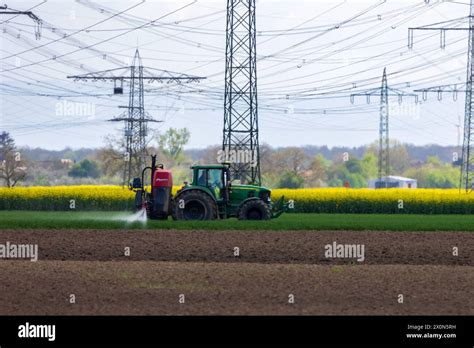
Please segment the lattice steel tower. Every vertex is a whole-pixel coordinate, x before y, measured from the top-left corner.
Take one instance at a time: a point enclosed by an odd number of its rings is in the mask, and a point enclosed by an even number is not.
[[[466,191],[470,191],[474,189],[474,126],[472,122],[473,102],[473,90],[474,56],[474,0],[471,0],[470,6],[469,27],[469,44],[467,70],[466,93],[465,109],[464,136],[462,158],[461,181],[460,187],[465,187]]]
[[[379,179],[379,183],[382,183],[382,178],[390,176],[390,162],[389,151],[390,147],[389,128],[389,119],[388,96],[388,87],[386,69],[384,67],[383,76],[381,89],[380,110],[379,140],[379,156],[378,160],[379,162],[378,169]]]
[[[446,32],[463,30],[468,32],[467,76],[465,85],[460,88],[457,84],[432,87],[416,90],[416,92],[423,92],[424,98],[428,92],[434,92],[438,93],[438,99],[441,100],[443,92],[453,93],[453,97],[456,101],[458,92],[465,92],[465,108],[464,131],[464,136],[462,154],[462,159],[460,181],[460,190],[464,189],[468,192],[474,191],[474,125],[472,122],[473,105],[474,101],[473,99],[474,61],[474,0],[470,0],[470,12],[468,17],[459,18],[438,23],[413,28],[409,28],[408,37],[408,47],[412,48],[414,44],[414,31],[440,31],[440,48],[446,49]],[[459,26],[467,19],[468,21],[468,27],[463,27]]]
[[[32,12],[30,11],[25,11],[10,9],[6,4],[2,6],[0,6],[0,14],[7,15],[13,15],[12,19],[20,15],[25,15],[32,19],[35,23],[35,36],[38,41],[41,37],[41,34],[42,20]],[[8,20],[1,22],[4,23],[10,21]]]
[[[390,161],[389,111],[389,97],[397,97],[400,105],[403,101],[403,97],[414,97],[416,103],[418,103],[418,98],[417,94],[407,93],[401,90],[389,87],[387,76],[387,69],[384,67],[381,87],[368,90],[364,92],[354,93],[351,94],[351,103],[354,103],[355,96],[365,96],[367,99],[367,103],[370,104],[371,97],[375,95],[380,97],[380,110],[379,129],[378,170],[379,188],[387,188],[387,180],[382,180],[382,178],[390,176],[391,172]]]
[[[114,69],[68,77],[77,80],[110,81],[114,81],[114,94],[123,94],[123,89],[124,81],[128,81],[130,86],[128,106],[119,106],[119,108],[128,109],[123,114],[108,121],[117,122],[124,122],[124,148],[125,146],[124,160],[123,183],[126,184],[130,181],[132,177],[139,177],[146,161],[147,153],[148,122],[161,122],[155,120],[145,111],[144,92],[144,81],[153,82],[164,82],[187,83],[200,81],[205,78],[145,67],[143,65],[138,49],[137,49],[131,66],[123,68]]]
[[[131,67],[129,101],[128,107],[121,107],[128,109],[125,116],[120,116],[110,120],[114,122],[124,121],[125,143],[125,161],[127,165],[124,166],[124,182],[130,181],[132,176],[136,176],[139,171],[144,168],[144,163],[146,162],[147,150],[148,122],[157,122],[146,115],[144,107],[144,74],[142,61],[137,48]]]
[[[259,147],[258,109],[257,94],[256,45],[256,23],[255,0],[228,0],[227,5],[226,54],[224,118],[223,141],[223,150],[229,153],[246,154],[246,160],[242,160],[242,156],[237,156],[238,160],[231,163],[231,172],[234,179],[238,179],[243,183],[261,183]]]

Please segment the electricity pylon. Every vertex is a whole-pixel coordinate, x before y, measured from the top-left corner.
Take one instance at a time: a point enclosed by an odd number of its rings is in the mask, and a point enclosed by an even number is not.
[[[35,23],[35,36],[38,41],[41,37],[41,32],[42,20],[31,11],[23,11],[11,9],[9,9],[7,5],[2,5],[4,6],[0,6],[0,14],[12,15],[16,16],[21,15],[25,15],[32,19]]]
[[[458,92],[465,92],[465,111],[463,141],[462,159],[459,190],[465,189],[467,193],[474,190],[474,125],[472,122],[473,102],[474,60],[474,0],[470,1],[470,13],[468,17],[461,18],[414,28],[409,28],[408,43],[409,48],[413,48],[414,38],[414,31],[418,30],[429,31],[440,31],[440,46],[443,50],[446,46],[446,32],[463,30],[468,32],[467,74],[466,81],[463,87],[457,84],[432,87],[417,90],[414,92],[422,92],[425,100],[428,92],[434,92],[438,93],[438,100],[442,100],[442,94],[445,92],[453,93],[454,100],[457,100],[457,96]],[[456,26],[454,24],[460,25],[461,21],[468,19],[468,28]]]
[[[223,144],[223,152],[245,154],[245,160],[232,161],[230,169],[233,179],[237,179],[244,183],[261,184],[258,115],[257,88],[256,47],[256,25],[255,0],[228,0],[227,7],[226,52],[224,111]]]
[[[415,102],[418,102],[418,96],[414,94],[406,93],[400,90],[391,88],[388,85],[386,68],[384,68],[381,87],[364,92],[351,94],[351,102],[354,103],[354,96],[366,96],[367,100],[367,103],[370,103],[370,97],[374,95],[380,95],[380,109],[379,132],[379,143],[378,170],[379,188],[387,188],[387,180],[383,180],[384,176],[386,178],[391,174],[390,159],[389,113],[389,96],[397,96],[401,105],[404,96],[411,96],[415,97]]]
[[[119,68],[81,75],[67,77],[75,80],[108,81],[114,82],[114,94],[123,94],[123,89],[124,81],[128,81],[130,86],[128,106],[120,106],[119,108],[127,109],[123,114],[108,121],[125,123],[124,132],[125,147],[124,160],[123,183],[126,184],[134,177],[139,177],[146,161],[147,151],[148,122],[161,122],[153,119],[145,110],[144,81],[153,82],[164,82],[187,83],[200,81],[205,78],[181,74],[173,73],[163,70],[148,68],[144,67],[138,50],[137,48],[131,67]]]

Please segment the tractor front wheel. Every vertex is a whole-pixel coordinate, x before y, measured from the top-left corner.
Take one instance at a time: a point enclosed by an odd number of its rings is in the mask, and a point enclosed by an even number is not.
[[[217,218],[217,207],[215,202],[209,195],[204,192],[196,191],[185,191],[176,198],[174,204],[174,213],[173,217],[177,220],[213,220]]]
[[[243,204],[239,210],[238,217],[239,220],[270,220],[272,215],[270,207],[262,200],[252,200]]]

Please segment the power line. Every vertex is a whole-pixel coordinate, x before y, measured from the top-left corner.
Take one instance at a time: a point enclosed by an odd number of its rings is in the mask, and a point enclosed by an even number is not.
[[[409,28],[408,33],[408,44],[409,48],[413,48],[414,36],[414,32],[420,30],[440,31],[440,46],[443,50],[446,46],[446,32],[450,31],[467,30],[469,34],[468,41],[467,76],[464,90],[459,85],[431,87],[418,90],[425,95],[429,92],[434,92],[438,93],[438,100],[441,100],[443,92],[453,92],[453,98],[457,98],[458,92],[465,92],[465,109],[464,132],[460,181],[460,190],[464,188],[466,192],[470,192],[474,190],[474,124],[472,120],[474,97],[473,91],[474,75],[474,0],[470,0],[470,13],[468,17],[464,17],[414,28]],[[469,28],[458,27],[468,18]]]
[[[153,82],[162,82],[187,83],[201,81],[204,78],[182,74],[177,74],[166,71],[144,67],[138,49],[137,49],[131,66],[126,68],[120,68],[73,76],[67,76],[76,81],[80,80],[89,81],[112,81],[114,84],[114,94],[123,94],[123,84],[125,80],[130,81],[129,104],[127,107],[120,107],[128,109],[124,114],[109,120],[115,122],[125,122],[124,132],[125,144],[123,181],[124,185],[131,181],[131,177],[139,177],[146,161],[147,151],[148,123],[153,122],[162,122],[154,120],[145,110],[144,91],[144,81]],[[153,74],[156,70],[159,74]]]
[[[76,53],[85,49],[89,49],[104,43],[115,39],[123,36],[132,32],[143,28],[146,24],[136,27],[131,29],[123,33],[114,36],[96,43],[62,54],[56,57],[51,58],[43,60],[23,66],[24,67],[41,64],[52,60],[56,60],[57,58],[61,58],[68,55]],[[180,11],[194,4],[197,1],[195,0],[190,3],[170,12],[151,21],[148,23],[153,23],[161,19],[171,15]],[[2,70],[2,72],[7,72],[17,70],[23,67],[16,67],[6,70]],[[57,42],[62,39],[56,39]],[[18,54],[28,52],[25,51]],[[139,5],[135,5],[135,7]],[[111,18],[105,19],[107,20]],[[82,29],[82,31],[86,29]]]
[[[354,103],[354,98],[357,96],[364,96],[367,98],[367,102],[370,103],[370,97],[373,95],[380,95],[380,110],[379,133],[379,155],[378,160],[379,188],[387,188],[389,175],[391,170],[390,165],[390,157],[389,116],[389,96],[396,96],[401,104],[404,96],[415,96],[415,102],[418,102],[418,96],[413,94],[408,94],[396,89],[390,88],[387,81],[387,72],[385,67],[383,73],[382,84],[380,88],[369,90],[362,93],[355,93],[351,94],[351,103]]]
[[[30,10],[24,11],[16,10],[8,8],[7,4],[2,6],[0,6],[0,14],[9,15],[14,15],[13,19],[14,18],[21,15],[25,15],[27,16],[35,22],[35,36],[38,41],[41,37],[41,32],[42,20]],[[3,21],[2,24],[6,22],[8,21]]]

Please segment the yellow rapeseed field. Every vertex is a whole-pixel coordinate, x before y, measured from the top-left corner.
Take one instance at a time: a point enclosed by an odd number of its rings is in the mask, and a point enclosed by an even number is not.
[[[458,190],[424,189],[409,190],[405,189],[383,189],[379,190],[363,189],[329,188],[319,188],[315,189],[276,189],[272,191],[273,201],[282,196],[287,200],[294,200],[295,212],[310,213],[388,213],[429,214],[474,214],[474,193],[467,194]],[[132,209],[134,193],[125,188],[114,186],[59,186],[57,187],[36,187],[0,188],[0,210],[53,210],[64,211],[73,209],[81,211],[86,210],[94,210],[115,211]],[[174,192],[179,188],[175,187]]]
[[[409,213],[432,214],[469,214],[474,213],[474,193],[468,194],[455,189],[383,189],[375,190],[371,189],[319,188],[317,189],[298,189],[294,190],[284,189],[276,189],[272,191],[273,200],[283,195],[287,199],[294,200],[296,211],[301,212],[330,213],[334,212],[349,213]]]
[[[123,210],[132,208],[134,193],[125,188],[114,186],[58,186],[54,187],[21,187],[10,189],[4,188],[0,188],[0,210],[69,210],[73,209],[80,210]]]

